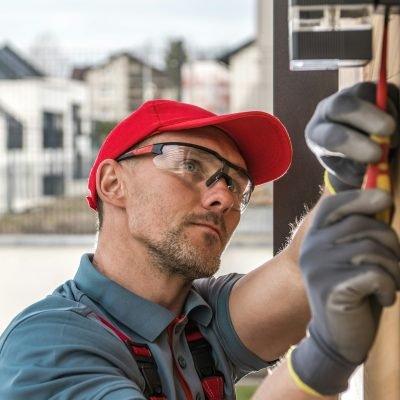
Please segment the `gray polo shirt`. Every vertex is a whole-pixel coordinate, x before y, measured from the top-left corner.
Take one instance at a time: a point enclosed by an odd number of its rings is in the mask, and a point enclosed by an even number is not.
[[[83,255],[76,277],[56,289],[53,294],[26,309],[15,318],[0,338],[0,400],[74,400],[86,399],[123,400],[143,399],[144,380],[130,352],[120,339],[94,317],[94,313],[101,315],[133,340],[148,345],[157,363],[164,392],[169,400],[186,398],[175,370],[173,360],[190,387],[193,399],[205,399],[187,342],[184,331],[188,318],[197,322],[200,330],[212,347],[216,366],[225,376],[225,399],[235,399],[234,383],[249,372],[263,368],[269,365],[243,346],[233,328],[228,310],[229,291],[241,275],[233,274],[218,278],[203,279],[195,281],[185,303],[182,315],[178,318],[168,310],[125,289],[98,272],[91,263],[89,255]],[[169,335],[172,336],[172,350],[169,343]]]

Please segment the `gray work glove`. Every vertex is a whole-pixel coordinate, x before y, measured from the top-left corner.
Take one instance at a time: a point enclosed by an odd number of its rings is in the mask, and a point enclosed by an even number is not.
[[[357,366],[365,361],[376,335],[382,308],[394,304],[396,292],[400,286],[400,271],[399,266],[400,248],[397,236],[389,226],[370,217],[391,205],[391,198],[386,192],[376,189],[347,191],[328,198],[322,202],[302,246],[300,257],[300,263],[312,312],[312,317],[309,327],[309,335],[292,351],[289,361],[296,375],[306,387],[324,395],[338,394],[347,388],[349,377]]]
[[[376,84],[372,82],[363,82],[341,91],[321,101],[305,130],[307,144],[327,171],[329,182],[335,192],[361,187],[367,164],[379,161],[381,154],[380,146],[373,142],[369,136],[373,134],[384,136],[393,134],[392,143],[394,147],[398,135],[393,135],[398,130],[399,89],[393,85],[388,85],[388,114],[382,111],[376,107]]]

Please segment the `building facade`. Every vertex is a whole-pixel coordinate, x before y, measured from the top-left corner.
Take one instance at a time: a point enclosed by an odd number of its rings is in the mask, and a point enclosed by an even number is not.
[[[230,91],[229,72],[226,65],[216,60],[198,60],[196,61],[188,62],[184,64],[181,72],[182,76],[182,101],[202,107],[218,114],[228,113],[229,109],[229,105],[230,101],[229,96]]]
[[[90,67],[85,74],[84,78],[88,85],[89,91],[91,112],[94,120],[99,121],[119,121],[125,118],[145,101],[164,97],[169,98],[173,95],[170,83],[164,72],[150,66],[139,59],[128,53],[118,53],[113,55],[103,64],[96,66]]]
[[[80,195],[86,193],[86,178],[92,161],[90,122],[88,111],[88,92],[84,83],[59,78],[41,77],[32,77],[24,79],[0,79],[0,182],[0,213],[22,211],[51,201],[54,197]]]

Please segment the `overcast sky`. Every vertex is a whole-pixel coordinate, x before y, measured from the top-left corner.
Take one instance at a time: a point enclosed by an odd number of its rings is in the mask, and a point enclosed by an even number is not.
[[[255,27],[256,13],[255,8],[256,0],[14,0],[10,1],[4,0],[0,12],[0,44],[7,42],[11,44],[18,50],[28,53],[34,43],[45,34],[60,47],[68,58],[84,62],[85,59],[97,59],[105,56],[113,51],[135,49],[140,49],[150,45],[154,53],[165,45],[168,38],[183,38],[192,49],[234,47],[255,36]]]

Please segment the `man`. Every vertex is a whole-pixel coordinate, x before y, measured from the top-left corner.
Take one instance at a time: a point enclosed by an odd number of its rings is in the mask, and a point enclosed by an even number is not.
[[[291,147],[285,128],[273,117],[260,111],[218,116],[193,106],[159,99],[146,103],[113,130],[102,145],[89,177],[89,205],[99,213],[98,243],[94,255],[84,255],[75,278],[61,286],[50,296],[26,309],[11,323],[0,340],[0,399],[234,399],[234,382],[249,372],[271,365],[303,337],[310,317],[309,309],[298,266],[300,244],[311,222],[313,213],[306,217],[289,246],[273,259],[244,277],[234,274],[216,279],[211,277],[218,269],[220,257],[246,208],[254,186],[280,177],[290,165]],[[376,329],[378,316],[382,306],[390,303],[398,286],[397,260],[400,253],[397,238],[390,228],[370,217],[390,204],[390,198],[382,192],[349,191],[330,198],[320,206],[303,247],[301,263],[313,313],[309,336],[290,354],[289,369],[284,361],[259,389],[256,398],[279,399],[310,399],[319,394],[332,395],[344,389],[354,368],[365,359]],[[350,307],[371,293],[365,288],[371,281],[384,282],[376,291],[380,296],[373,314],[365,307],[349,319],[346,313],[335,313],[335,301],[325,293],[340,295],[359,287],[360,268],[355,269],[352,262],[365,263],[356,256],[367,251],[372,255],[366,258],[368,277],[361,279],[364,290],[344,302]],[[371,106],[375,120],[391,135],[395,129],[394,119]],[[360,329],[368,329],[368,339],[348,356],[348,343]],[[355,235],[350,221],[377,240],[372,244]],[[350,339],[345,330],[333,329],[338,321],[345,327],[357,322]],[[326,116],[317,111],[318,119],[313,133],[326,123]],[[369,157],[373,162],[380,151],[375,149]],[[321,249],[327,269],[321,270]],[[359,134],[356,143],[370,140]],[[331,120],[340,129],[344,121]],[[352,97],[358,105],[361,100],[353,93]],[[341,244],[337,239],[347,237]],[[360,212],[368,216],[353,215]]]

